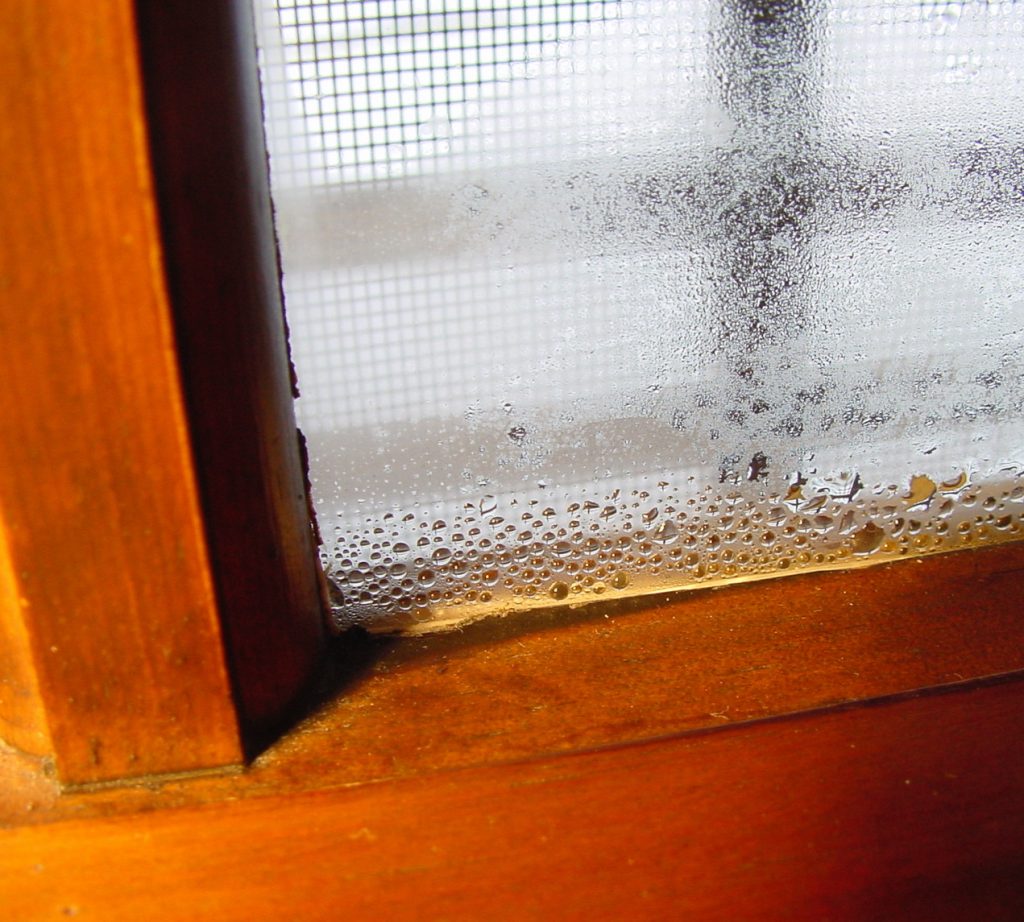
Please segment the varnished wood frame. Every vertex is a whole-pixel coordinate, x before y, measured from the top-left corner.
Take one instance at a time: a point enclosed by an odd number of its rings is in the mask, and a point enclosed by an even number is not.
[[[242,93],[177,95],[172,63],[230,51],[240,4],[167,4],[215,37],[206,43],[146,4],[139,6],[149,80],[150,121],[144,114],[131,5],[24,0],[0,33],[5,117],[0,126],[0,202],[14,229],[3,245],[1,322],[8,355],[6,391],[0,398],[4,690],[0,706],[8,741],[55,758],[63,780],[77,783],[146,774],[146,785],[82,794],[62,792],[9,753],[16,811],[0,832],[0,902],[14,919],[93,914],[101,918],[424,918],[1019,918],[1024,906],[1022,697],[1014,618],[1024,607],[1020,549],[906,565],[905,569],[810,577],[654,607],[648,619],[597,620],[563,632],[555,676],[543,632],[460,655],[436,650],[391,693],[369,682],[335,721],[289,736],[265,760],[237,778],[156,783],[152,774],[239,762],[239,716],[264,730],[280,720],[317,657],[319,622],[274,695],[264,695],[260,663],[275,668],[272,650],[232,651],[244,613],[260,594],[230,581],[261,577],[244,564],[268,545],[217,529],[239,498],[218,514],[217,447],[201,444],[218,425],[255,458],[256,530],[275,527],[276,496],[305,535],[294,479],[275,493],[266,472],[294,469],[297,452],[286,414],[255,434],[245,392],[206,402],[225,382],[213,370],[236,357],[210,348],[190,325],[208,309],[238,320],[255,302],[272,328],[267,238],[233,249],[230,228],[203,209],[260,217],[259,203],[203,190],[203,179],[231,183],[190,148],[209,140],[178,123],[198,96],[216,102],[227,126]],[[701,650],[729,640],[743,611],[758,613],[768,595],[775,599],[757,635],[766,652],[782,637],[796,660],[813,656],[851,679],[825,681],[821,706],[778,720],[790,693],[783,674],[755,697],[748,724],[713,733],[734,712],[701,689],[718,671],[700,668],[689,687],[676,678]],[[496,690],[504,703],[543,708],[553,682],[566,685],[550,727],[565,741],[583,729],[584,742],[552,752],[539,736],[510,751],[509,724],[483,720]],[[353,716],[369,711],[387,743],[382,756],[412,769],[337,773],[361,755],[348,750]],[[585,707],[610,655],[638,680],[625,686],[622,712],[603,722]],[[671,617],[707,618],[708,629],[661,657],[660,667],[643,652],[650,628]],[[698,725],[676,721],[651,740],[658,684],[694,704]],[[456,733],[446,703],[461,662],[461,682],[487,680]],[[271,639],[295,618],[312,620],[313,582],[306,574],[299,608],[267,606]],[[965,611],[960,630],[943,632],[939,645],[956,677],[916,667],[918,651]],[[829,611],[845,600],[856,606],[854,642],[828,644]],[[288,403],[280,363],[273,386],[255,389],[260,405]],[[220,148],[247,184],[258,167]],[[184,131],[186,171],[164,157]],[[785,626],[821,619],[821,633],[786,635]],[[263,282],[230,278],[256,258]],[[985,618],[1003,612],[996,651]],[[734,673],[746,667],[726,645],[721,657]],[[902,684],[902,694],[883,694],[878,675]],[[593,662],[591,684],[579,680],[580,657]],[[434,749],[423,754],[423,728],[434,729]],[[224,665],[234,663],[238,711]],[[910,633],[889,645],[893,620]],[[164,38],[179,49],[159,63]],[[240,260],[218,266],[225,246]],[[223,126],[199,113],[214,137]],[[992,681],[995,667],[1018,670]]]
[[[0,830],[0,888],[8,917],[28,922],[72,916],[117,921],[190,919],[205,922],[272,920],[674,920],[850,922],[1018,922],[1024,909],[1024,816],[1018,767],[1024,756],[1019,682],[760,724],[741,732],[719,733],[416,778],[387,784],[196,806],[99,820],[90,816],[57,825]]]
[[[0,202],[6,226],[0,268],[5,379],[0,397],[1,639],[0,736],[17,747],[52,757],[62,780],[75,784],[233,764],[279,726],[316,671],[325,644],[320,589],[291,393],[268,191],[250,10],[245,3],[23,1],[6,8],[0,44]]]
[[[294,379],[289,362],[269,188],[251,4],[232,0],[169,3],[162,0],[136,0],[141,62],[165,262],[212,568],[241,723],[251,750],[279,730],[316,673],[325,645],[320,576],[300,438],[293,409]]]

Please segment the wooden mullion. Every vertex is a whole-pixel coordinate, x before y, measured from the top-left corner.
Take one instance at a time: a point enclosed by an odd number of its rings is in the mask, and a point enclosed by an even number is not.
[[[216,0],[183,6],[155,0],[136,0],[152,152],[161,216],[162,240],[204,507],[204,523],[213,563],[222,622],[243,729],[251,749],[280,728],[316,673],[326,643],[320,573],[296,422],[271,207],[251,5],[237,0]]]
[[[4,529],[0,528],[0,738],[21,750],[37,756],[50,753],[51,743],[32,653],[30,637],[24,620],[18,582],[8,548]]]
[[[67,0],[25,0],[6,9],[0,43],[0,208],[5,220],[5,239],[0,250],[0,332],[5,358],[0,400],[0,523],[6,580],[0,590],[4,677],[0,722],[7,741],[53,758],[62,782],[77,784],[224,765],[241,760],[239,733],[225,660],[181,386],[148,156],[134,17],[129,0],[93,5]]]

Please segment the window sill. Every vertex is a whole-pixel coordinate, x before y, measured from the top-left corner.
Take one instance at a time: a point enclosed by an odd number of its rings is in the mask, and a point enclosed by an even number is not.
[[[735,917],[764,908],[862,918],[926,912],[953,919],[989,907],[1023,906],[1024,781],[1013,768],[1024,760],[1024,618],[1024,543],[859,571],[836,572],[629,603],[485,622],[462,632],[404,640],[344,638],[334,697],[241,773],[172,779],[61,794],[29,761],[7,752],[0,759],[3,782],[0,887],[9,906],[38,908],[46,903],[128,919],[156,892],[169,893],[165,917],[234,918],[317,915],[338,900],[357,913],[388,904],[392,918],[414,917],[423,900],[443,899],[455,917],[473,917],[507,898],[515,912],[563,915],[589,907],[653,915],[671,905]]]

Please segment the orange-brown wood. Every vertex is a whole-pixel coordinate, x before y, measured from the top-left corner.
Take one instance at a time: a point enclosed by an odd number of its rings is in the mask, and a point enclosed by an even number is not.
[[[41,755],[50,752],[49,733],[41,700],[29,636],[23,616],[21,597],[7,546],[5,531],[0,527],[0,738],[26,752]]]
[[[835,572],[570,611],[565,609],[478,624],[457,634],[399,640],[342,638],[336,686],[324,705],[237,776],[167,780],[159,784],[62,796],[24,760],[0,754],[0,825],[47,822],[84,815],[102,816],[255,797],[292,795],[562,753],[616,746],[938,687],[958,688],[975,680],[1024,669],[1024,543],[865,571]]]
[[[262,919],[645,919],[1016,920],[1024,910],[1024,683],[1018,682],[738,727],[623,748],[470,769],[366,787],[0,831],[0,891],[10,918],[193,919],[241,920]]]
[[[2,630],[6,685],[1,706],[10,741],[52,754],[62,780],[75,783],[231,763],[240,757],[238,734],[224,660],[183,407],[150,175],[132,3],[124,0],[91,5],[67,0],[8,4],[0,38],[0,204],[6,228],[0,254],[0,340],[4,345],[3,386],[0,390],[0,547],[5,547]]]
[[[1024,618],[1024,544],[869,569],[830,573],[487,623],[456,634],[396,641],[349,638],[334,698],[240,774],[145,781],[142,785],[63,793],[23,756],[0,752],[0,900],[14,918],[48,918],[65,911],[100,918],[361,918],[598,918],[1016,919],[1024,909],[1024,748]]]
[[[278,729],[315,673],[325,646],[319,571],[293,405],[268,185],[251,5],[237,0],[209,0],[184,8],[158,0],[136,2],[166,262],[203,500],[204,517],[235,690],[247,739],[262,738]]]
[[[1020,545],[859,572],[810,577],[482,624],[452,636],[404,641],[346,639],[334,699],[240,774],[163,780],[62,794],[41,760],[0,749],[0,903],[6,917],[180,918],[1018,918],[1024,913],[1024,681],[990,674],[1021,669],[1023,548]],[[54,753],[64,780],[91,781],[236,761],[239,751],[216,623],[208,553],[214,560],[237,688],[250,727],[274,726],[307,679],[321,640],[271,275],[253,281],[253,267],[268,267],[265,183],[253,163],[253,84],[208,95],[210,112],[249,113],[222,133],[203,115],[212,138],[181,124],[202,94],[194,84],[220,50],[236,64],[248,54],[241,4],[199,4],[194,33],[156,4],[141,4],[148,80],[149,126],[143,118],[129,2],[19,4],[0,31],[0,205],[12,228],[0,258],[8,386],[0,393],[0,719],[7,739],[35,752]],[[167,254],[206,515],[199,514],[160,254]],[[162,239],[157,234],[144,133],[151,130],[161,187]],[[210,305],[210,323],[241,337],[239,362],[197,320]],[[216,249],[216,238],[252,221],[256,236],[237,249]],[[249,452],[260,457],[246,470],[251,490],[222,479]],[[244,304],[258,303],[262,327],[247,340]],[[239,79],[235,64],[202,79],[214,88]],[[222,384],[238,379],[253,390],[250,404]],[[260,642],[281,639],[281,671]],[[297,640],[287,635],[288,611],[300,613]],[[217,448],[218,430],[241,447]],[[209,210],[211,237],[196,215]]]

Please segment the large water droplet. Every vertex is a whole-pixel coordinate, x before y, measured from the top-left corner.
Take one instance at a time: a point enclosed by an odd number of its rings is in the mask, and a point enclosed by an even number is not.
[[[967,472],[965,471],[950,480],[942,482],[939,489],[943,493],[955,493],[960,491],[967,485],[969,478]]]
[[[552,551],[558,556],[563,558],[571,556],[574,550],[573,546],[570,542],[562,540],[555,543],[552,547]]]
[[[549,594],[554,600],[562,600],[568,597],[569,593],[569,586],[566,582],[558,581],[550,585]]]
[[[654,530],[651,536],[652,540],[663,545],[667,545],[675,541],[679,535],[679,529],[671,519],[665,519]]]
[[[854,553],[858,555],[867,555],[875,552],[882,544],[885,538],[885,532],[874,523],[870,522],[854,534],[852,548]]]
[[[905,498],[908,509],[920,505],[929,501],[935,493],[937,488],[933,480],[927,476],[918,474],[911,477],[909,492]]]

